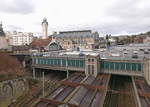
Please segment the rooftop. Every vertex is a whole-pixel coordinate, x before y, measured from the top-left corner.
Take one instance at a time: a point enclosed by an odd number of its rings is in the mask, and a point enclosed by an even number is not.
[[[93,31],[89,30],[79,30],[77,31],[63,31],[59,32],[60,34],[69,33],[84,33],[82,32],[86,33],[84,32],[88,33],[91,33]]]
[[[88,55],[93,56],[98,56],[101,58],[99,59],[106,60],[116,60],[131,61],[131,60],[134,61],[143,61],[145,57],[146,58],[150,58],[150,51],[146,51],[146,54],[145,51],[137,50],[139,51],[129,50],[129,51],[127,50],[123,51],[125,50],[120,51],[115,49],[109,50],[105,49],[107,50],[93,50],[89,51],[91,50],[86,51],[80,50],[82,51],[65,51],[67,50],[59,51],[44,52],[42,53],[34,53],[34,56],[52,57],[64,57],[79,58],[86,58],[84,57]]]
[[[51,41],[50,37],[49,39],[36,39],[33,41],[32,42],[30,45],[32,47],[38,48],[39,47],[44,47],[48,45]]]
[[[98,33],[92,33],[92,31],[90,30],[83,30],[81,31],[67,31],[59,32],[59,34],[54,34],[54,36],[59,37],[93,37],[98,36]]]

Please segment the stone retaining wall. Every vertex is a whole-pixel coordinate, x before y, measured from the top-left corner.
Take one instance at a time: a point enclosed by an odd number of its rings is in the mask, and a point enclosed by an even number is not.
[[[7,80],[0,82],[0,107],[7,107],[10,103],[14,102],[17,98],[23,94],[28,91],[28,82],[26,78],[16,78],[18,79]]]

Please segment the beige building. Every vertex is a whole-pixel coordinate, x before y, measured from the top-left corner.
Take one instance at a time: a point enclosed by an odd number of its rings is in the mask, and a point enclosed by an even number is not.
[[[33,38],[33,33],[29,33],[17,32],[17,33],[12,35],[13,45],[14,46],[28,45],[32,42],[34,37]]]
[[[12,45],[13,44],[12,33],[13,32],[7,31],[5,32],[6,38],[7,42],[8,40],[8,45]]]
[[[34,37],[33,38],[33,33],[27,32],[17,32],[15,31],[11,32],[7,31],[6,34],[6,38],[8,42],[9,45],[12,46],[19,46],[28,45],[33,41]]]
[[[46,18],[44,18],[42,24],[41,23],[42,27],[43,33],[42,39],[47,39],[48,37],[48,23]]]
[[[0,49],[8,49],[8,42],[7,42],[5,34],[2,27],[2,23],[0,23]]]
[[[143,43],[149,44],[150,42],[150,37],[146,37],[143,41]]]

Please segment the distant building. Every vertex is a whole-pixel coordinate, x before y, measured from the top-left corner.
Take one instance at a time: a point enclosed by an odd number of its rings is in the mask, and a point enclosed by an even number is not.
[[[142,36],[135,36],[134,39],[134,41],[132,42],[137,43],[143,43],[144,37]]]
[[[53,51],[60,50],[63,48],[54,40],[56,39],[50,38],[46,39],[35,39],[30,45],[30,46],[32,50],[43,51]]]
[[[110,38],[109,41],[111,46],[117,45],[116,44],[116,40],[114,38]]]
[[[48,37],[48,23],[46,18],[44,18],[42,24],[43,34],[42,39],[47,39]]]
[[[150,44],[145,44],[141,43],[143,44],[133,44],[121,45],[115,46],[112,48],[118,50],[116,51],[121,51],[125,50],[130,51],[137,51],[142,49],[145,50],[149,50],[150,48]]]
[[[7,42],[5,34],[3,30],[2,23],[1,21],[0,26],[0,48],[1,50],[5,49],[3,50],[8,49],[8,42]]]
[[[52,51],[61,50],[62,48],[58,43],[56,40],[56,38],[52,36],[50,38],[48,35],[48,23],[46,18],[44,18],[42,24],[42,26],[43,34],[41,38],[36,39],[33,41],[32,42],[30,45],[30,46],[32,50],[41,51]]]
[[[99,46],[99,34],[96,32],[93,33],[91,30],[83,30],[79,31],[67,31],[59,32],[59,34],[56,34],[56,33],[51,36],[54,36],[59,43],[62,47],[64,49],[71,49],[75,48],[90,49],[95,49],[98,44]]]
[[[30,45],[30,46],[33,50],[44,51],[46,50],[46,48],[51,41],[51,39],[35,39]]]
[[[99,43],[98,48],[106,48],[106,41],[104,37],[100,37],[99,39]]]
[[[33,38],[33,33],[29,33],[17,32],[13,32],[12,35],[13,36],[8,38],[10,38],[10,45],[17,46],[29,45],[33,40],[34,36]],[[12,39],[12,40],[11,41],[11,39]]]
[[[143,43],[150,43],[150,37],[146,37],[143,41]]]
[[[26,45],[22,45],[24,46],[12,46],[12,51],[15,53],[25,53],[30,51],[30,47]]]
[[[7,43],[8,41],[8,45],[12,46],[13,44],[13,36],[12,38],[13,32],[7,31],[5,32]]]

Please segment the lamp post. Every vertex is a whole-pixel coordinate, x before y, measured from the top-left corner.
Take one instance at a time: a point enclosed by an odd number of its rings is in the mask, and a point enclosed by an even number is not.
[[[67,75],[67,79],[69,76],[68,65],[68,56],[66,59],[66,67]]]
[[[43,80],[42,85],[42,87],[43,91],[42,89],[43,98],[45,94],[44,89],[44,72],[42,72],[42,78],[43,76],[42,82]]]
[[[35,79],[35,68],[33,66],[33,79]]]

